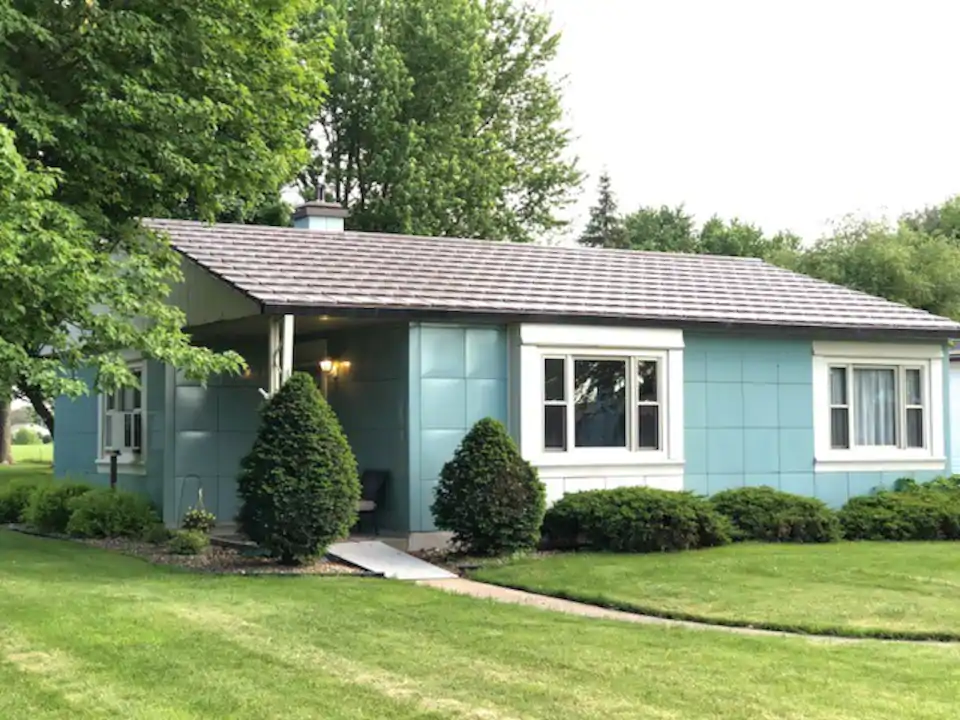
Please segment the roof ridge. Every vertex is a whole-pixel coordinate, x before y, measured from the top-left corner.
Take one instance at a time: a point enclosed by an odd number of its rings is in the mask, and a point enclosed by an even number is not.
[[[381,239],[422,241],[440,244],[447,243],[475,243],[487,246],[508,246],[518,248],[536,248],[536,251],[551,250],[570,252],[624,255],[633,257],[640,255],[692,258],[697,260],[759,263],[764,261],[756,257],[710,254],[704,254],[675,251],[640,250],[628,248],[611,248],[582,245],[553,245],[534,241],[528,242],[499,241],[486,238],[474,238],[454,236],[439,236],[354,230],[332,231],[281,226],[260,225],[230,222],[211,222],[171,218],[143,218],[146,223],[171,223],[195,225],[207,228],[229,228],[251,233],[258,231],[309,233],[313,235],[331,238]]]

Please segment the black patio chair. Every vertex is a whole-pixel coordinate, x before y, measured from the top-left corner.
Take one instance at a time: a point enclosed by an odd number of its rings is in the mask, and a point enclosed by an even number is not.
[[[385,470],[365,470],[361,476],[361,498],[358,504],[358,512],[360,516],[358,523],[362,522],[362,516],[372,514],[374,534],[379,535],[379,529],[377,509],[382,503],[382,497],[387,483],[390,477],[390,472]]]

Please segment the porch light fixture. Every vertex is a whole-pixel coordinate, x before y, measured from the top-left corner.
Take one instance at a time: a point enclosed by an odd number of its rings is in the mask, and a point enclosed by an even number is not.
[[[319,365],[320,369],[324,374],[332,377],[336,377],[350,369],[351,365],[350,361],[346,360],[335,360],[331,358],[325,358],[320,361]]]

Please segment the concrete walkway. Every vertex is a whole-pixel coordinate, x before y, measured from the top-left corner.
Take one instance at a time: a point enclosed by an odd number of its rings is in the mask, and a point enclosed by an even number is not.
[[[631,623],[700,630],[725,632],[739,635],[790,638],[798,638],[815,642],[838,643],[869,642],[886,642],[952,646],[956,647],[956,643],[930,641],[920,641],[809,635],[744,627],[734,627],[712,624],[668,619],[608,609],[597,606],[479,582],[463,578],[441,580],[421,580],[417,584],[453,593],[501,602],[528,606],[540,609],[586,617],[619,621]]]

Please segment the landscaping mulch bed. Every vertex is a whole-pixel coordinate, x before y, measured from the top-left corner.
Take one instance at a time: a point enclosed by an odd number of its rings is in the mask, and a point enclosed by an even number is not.
[[[297,566],[282,566],[271,558],[258,554],[255,547],[240,547],[212,544],[198,555],[180,555],[169,552],[166,546],[122,538],[98,539],[80,539],[67,536],[56,536],[44,535],[22,525],[9,525],[9,529],[28,534],[65,540],[141,558],[154,564],[181,568],[196,572],[217,574],[254,575],[343,575],[368,576],[372,574],[362,569],[325,556],[311,563]]]

